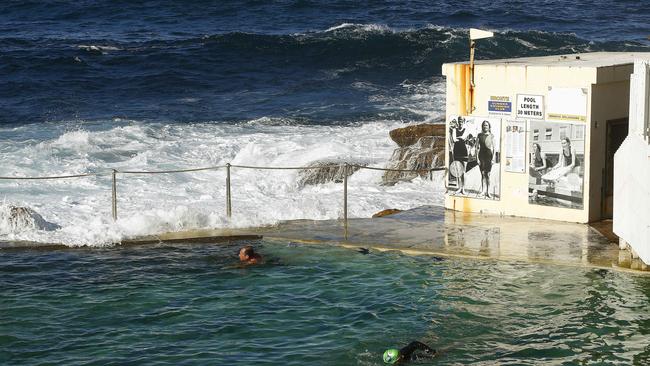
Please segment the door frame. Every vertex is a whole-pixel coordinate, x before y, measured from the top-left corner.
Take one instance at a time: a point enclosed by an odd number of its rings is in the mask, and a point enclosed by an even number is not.
[[[612,213],[607,213],[607,203],[608,191],[611,189],[613,195],[614,154],[620,145],[613,151],[611,135],[613,128],[623,125],[627,125],[627,129],[629,132],[629,117],[609,120],[605,122],[606,126],[605,147],[605,162],[603,170],[601,196],[601,219],[611,219],[613,215],[613,202],[612,205]],[[611,188],[609,181],[609,175],[610,173],[612,178]],[[612,158],[609,159],[611,153]]]

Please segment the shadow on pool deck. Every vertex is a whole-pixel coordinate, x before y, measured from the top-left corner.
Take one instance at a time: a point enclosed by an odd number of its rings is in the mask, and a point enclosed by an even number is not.
[[[346,232],[342,220],[297,220],[287,221],[271,227],[244,229],[218,230],[202,230],[156,236],[153,241],[175,241],[220,238],[236,239],[246,234],[249,238],[259,235],[271,240],[278,240],[369,248],[377,250],[399,250],[409,254],[432,254],[442,256],[467,257],[485,259],[519,261],[602,268],[614,268],[622,270],[647,270],[646,266],[639,261],[631,258],[628,251],[623,250],[588,225],[515,217],[463,213],[446,210],[437,206],[424,206],[382,218],[351,219]],[[139,244],[141,240],[133,240],[123,244]]]

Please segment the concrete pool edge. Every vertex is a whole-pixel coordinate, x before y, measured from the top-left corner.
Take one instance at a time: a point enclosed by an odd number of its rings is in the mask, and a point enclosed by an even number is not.
[[[242,241],[255,241],[265,238],[271,240],[359,248],[368,248],[383,251],[397,250],[407,254],[488,260],[511,261],[614,270],[631,273],[650,274],[647,267],[635,262],[628,251],[622,250],[590,225],[495,215],[461,213],[447,210],[439,206],[421,206],[416,208],[380,218],[358,218],[350,219],[346,228],[342,220],[297,220],[281,221],[275,225],[253,228],[200,229],[165,233],[127,239],[109,246],[121,245],[128,246],[185,243],[208,243]],[[85,248],[96,248],[88,246],[73,247],[55,243],[43,243],[15,242],[15,244],[1,249],[26,249],[47,250]]]
[[[283,221],[271,226],[243,229],[200,230],[184,233],[187,237],[219,233],[231,235],[238,234],[257,234],[269,240],[321,245],[332,245],[355,248],[367,248],[384,251],[397,250],[407,254],[422,255],[432,255],[483,260],[513,261],[588,268],[595,268],[642,274],[650,273],[631,257],[629,251],[622,250],[600,232],[589,225],[537,219],[483,214],[461,213],[447,210],[440,206],[421,206],[416,208],[380,218],[358,218],[350,219],[346,228],[342,220],[295,220]]]
[[[571,262],[566,262],[555,260],[533,259],[524,259],[520,257],[512,257],[504,256],[496,257],[438,251],[422,249],[412,248],[389,247],[367,243],[340,242],[313,240],[304,240],[291,238],[272,236],[267,236],[263,238],[272,241],[280,241],[310,245],[327,245],[351,249],[369,249],[382,252],[393,251],[397,251],[407,255],[419,255],[476,260],[487,261],[497,261],[526,263],[570,267],[608,270],[644,276],[650,276],[650,271],[633,269],[620,266],[614,263],[609,266]]]

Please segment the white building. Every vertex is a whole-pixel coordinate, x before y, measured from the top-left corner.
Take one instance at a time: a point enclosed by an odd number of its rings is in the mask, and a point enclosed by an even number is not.
[[[647,56],[644,60],[640,58],[635,61],[633,74],[631,80],[629,119],[629,133],[615,155],[614,162],[614,210],[613,231],[620,237],[622,246],[630,245],[633,252],[639,256],[645,264],[650,264],[650,116],[650,60]]]
[[[650,263],[650,150],[648,146],[648,62],[640,61],[634,66],[635,59],[650,59],[649,53],[620,53],[600,52],[594,53],[482,61],[476,62],[473,72],[468,62],[443,64],[442,70],[447,79],[446,104],[449,144],[446,164],[450,169],[445,205],[449,209],[466,212],[481,212],[585,223],[614,217],[614,231],[629,243],[640,242],[648,247],[648,251],[637,250],[646,263]],[[634,70],[636,76],[630,91],[630,78]],[[625,139],[624,150],[614,155]]]

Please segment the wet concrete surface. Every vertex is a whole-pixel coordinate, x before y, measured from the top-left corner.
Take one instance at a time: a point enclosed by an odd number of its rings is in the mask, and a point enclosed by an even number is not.
[[[407,254],[473,258],[485,260],[504,260],[611,269],[649,274],[648,267],[627,250],[620,250],[618,245],[593,227],[583,224],[505,216],[456,212],[437,206],[423,206],[384,217],[349,219],[347,229],[342,220],[295,220],[282,222],[277,225],[259,228],[198,230],[168,233],[121,241],[120,245],[141,245],[162,243],[203,243],[245,241],[254,242],[263,238],[270,240],[364,248],[371,250],[399,250]],[[16,242],[2,244],[2,249],[34,249],[47,250],[72,248],[59,244]]]
[[[269,240],[277,240],[367,248],[374,250],[399,250],[409,254],[426,254],[453,257],[464,257],[491,260],[505,260],[624,270],[647,270],[646,266],[639,261],[631,258],[628,251],[620,250],[618,246],[589,225],[526,218],[465,213],[450,211],[438,206],[423,206],[418,208],[379,218],[350,219],[346,228],[342,220],[296,220],[283,222],[275,226],[262,228],[213,231],[209,230],[169,234],[158,236],[161,241],[173,238],[186,237],[228,236],[234,238],[240,235],[260,235]]]

